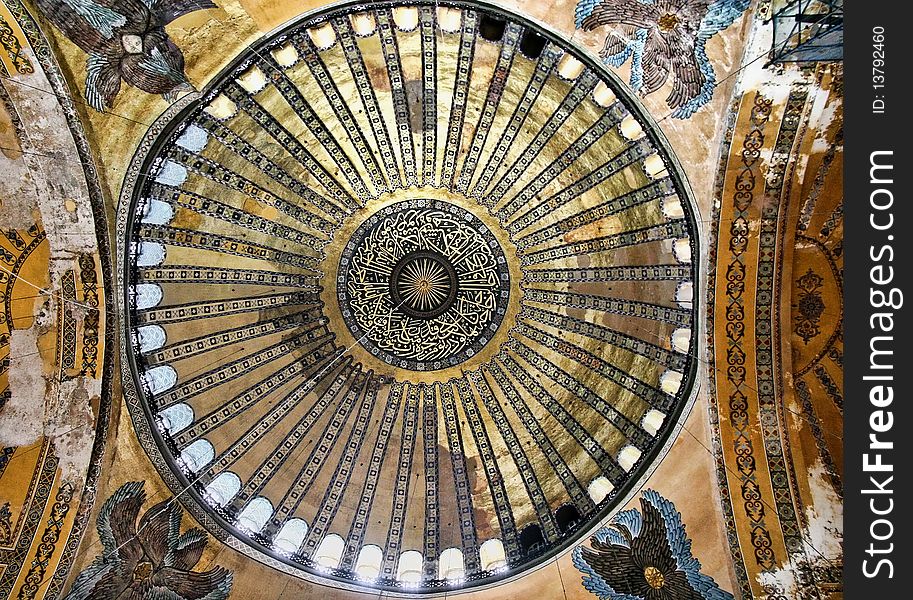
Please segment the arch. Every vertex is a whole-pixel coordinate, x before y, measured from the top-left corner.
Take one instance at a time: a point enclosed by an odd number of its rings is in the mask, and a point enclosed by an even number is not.
[[[329,534],[323,538],[314,554],[314,561],[320,565],[329,568],[337,568],[345,548],[345,542],[338,534]]]
[[[419,583],[422,578],[423,556],[420,552],[413,550],[408,550],[400,554],[397,567],[397,579],[405,583]]]
[[[165,330],[160,325],[145,325],[136,329],[136,333],[140,352],[145,353],[161,348],[165,343],[167,338]]]
[[[236,523],[239,528],[255,533],[260,532],[273,513],[273,508],[271,502],[262,496],[258,496],[250,501],[237,516]]]
[[[260,67],[255,64],[245,71],[238,77],[234,80],[246,91],[252,95],[257,93],[266,87],[268,81],[266,76]]]
[[[297,518],[292,518],[284,523],[279,531],[273,539],[273,547],[277,550],[285,554],[291,555],[296,553],[300,547],[308,531],[308,524],[303,519]]]
[[[614,491],[614,486],[606,476],[600,476],[592,480],[587,489],[588,493],[595,504],[599,504]]]
[[[192,423],[194,419],[194,413],[192,408],[186,403],[179,403],[167,407],[159,413],[163,426],[170,436],[182,430]]]
[[[365,545],[359,552],[354,571],[360,577],[368,579],[375,579],[380,573],[383,560],[383,551],[378,545]]]
[[[336,43],[336,33],[332,26],[328,22],[308,29],[307,31],[308,35],[316,48],[321,51],[331,48]]]
[[[210,504],[222,507],[226,505],[240,490],[241,486],[241,479],[234,473],[229,471],[225,471],[216,476],[204,489],[204,499]]]
[[[174,208],[168,203],[156,198],[147,198],[144,204],[142,211],[141,222],[148,224],[161,225],[166,225],[174,218]]]
[[[419,18],[419,12],[417,7],[401,6],[393,8],[393,17],[395,25],[402,31],[412,31],[418,26]]]
[[[662,211],[665,217],[670,220],[674,220],[683,218],[685,214],[683,206],[680,199],[676,196],[668,196],[662,199]]]
[[[142,377],[144,382],[148,388],[150,394],[155,395],[166,391],[174,386],[177,380],[177,373],[175,369],[169,365],[158,365],[143,372]]]
[[[521,549],[526,556],[532,556],[536,554],[545,547],[545,539],[539,524],[529,524],[519,532],[519,541]]]
[[[563,534],[567,533],[573,529],[581,520],[581,516],[576,506],[569,504],[563,504],[555,512],[555,519],[559,529]]]
[[[278,48],[271,51],[271,53],[276,62],[286,68],[294,66],[298,61],[300,57],[293,43],[290,42]]]
[[[205,130],[194,124],[190,124],[178,138],[175,143],[191,152],[198,153],[206,146],[209,136]]]
[[[135,306],[136,310],[143,310],[152,308],[158,305],[161,301],[163,296],[163,292],[160,286],[154,283],[142,283],[133,287]]]
[[[494,571],[503,568],[507,566],[506,554],[503,543],[500,539],[495,538],[488,540],[481,545],[479,549],[480,557],[480,565],[483,571]]]
[[[214,447],[208,440],[200,439],[193,442],[182,451],[178,460],[188,469],[193,473],[197,473],[200,469],[211,462],[215,456]]]
[[[180,187],[186,181],[188,174],[186,167],[169,159],[165,161],[162,167],[155,178],[155,182],[174,187]]]
[[[444,550],[440,555],[438,565],[438,578],[443,579],[456,580],[463,579],[465,575],[465,570],[464,557],[462,552],[459,548],[452,547]]]
[[[372,35],[376,29],[376,23],[373,14],[369,12],[359,12],[350,16],[350,21],[354,32],[360,37],[366,37]]]
[[[437,10],[437,24],[442,31],[449,33],[455,33],[459,32],[462,25],[462,11],[448,7],[440,6]]]

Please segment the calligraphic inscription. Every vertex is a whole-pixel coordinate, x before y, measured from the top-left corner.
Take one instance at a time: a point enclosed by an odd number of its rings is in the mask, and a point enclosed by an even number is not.
[[[438,370],[459,364],[476,354],[495,334],[504,316],[509,297],[510,278],[503,250],[487,226],[475,216],[458,206],[442,201],[418,199],[395,203],[383,208],[362,223],[347,244],[341,256],[337,292],[343,317],[354,338],[375,356],[397,367],[420,371]]]

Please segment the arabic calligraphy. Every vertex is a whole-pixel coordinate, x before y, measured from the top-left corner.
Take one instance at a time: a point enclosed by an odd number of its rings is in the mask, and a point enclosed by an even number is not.
[[[502,249],[488,228],[474,215],[450,203],[423,199],[396,203],[377,212],[358,228],[342,254],[337,292],[344,319],[355,338],[374,355],[397,367],[423,371],[440,369],[456,365],[472,357],[493,337],[505,314],[509,293],[509,273]]]

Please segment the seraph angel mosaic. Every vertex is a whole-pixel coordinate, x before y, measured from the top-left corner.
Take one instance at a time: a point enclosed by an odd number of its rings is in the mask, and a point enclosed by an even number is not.
[[[575,566],[584,574],[583,586],[602,600],[733,600],[732,594],[722,590],[712,578],[700,572],[700,562],[692,555],[691,540],[687,537],[681,516],[672,503],[653,490],[645,490],[640,499],[642,510],[630,509],[616,514],[607,526],[600,529],[591,538],[590,547],[582,546],[575,549],[572,556]]]
[[[97,517],[97,528],[103,548],[103,553],[77,576],[66,600],[225,600],[230,595],[233,573],[221,567],[202,572],[192,570],[202,556],[208,537],[201,529],[193,528],[181,533],[180,528],[183,511],[173,497],[150,507],[137,522],[140,510],[146,499],[143,482],[127,482],[105,501]]]
[[[87,54],[85,96],[89,105],[100,111],[111,108],[123,81],[134,87],[153,94],[161,94],[170,102],[179,92],[193,89],[184,72],[184,56],[165,31],[164,27],[181,16],[202,9],[218,8],[211,0],[36,0],[36,4],[44,16]]]
[[[615,27],[607,36],[600,55],[607,64],[617,68],[631,58],[630,86],[643,96],[658,90],[672,77],[672,89],[665,100],[675,118],[687,118],[711,100],[717,80],[713,67],[706,53],[706,45],[708,40],[731,25],[749,6],[751,0],[579,0],[575,11],[576,27],[589,31],[607,25]]]

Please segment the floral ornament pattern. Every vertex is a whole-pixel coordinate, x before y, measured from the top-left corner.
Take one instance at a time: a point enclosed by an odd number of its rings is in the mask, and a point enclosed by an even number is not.
[[[617,28],[607,36],[601,55],[606,64],[617,68],[631,58],[630,86],[643,96],[659,90],[671,76],[674,87],[665,101],[673,111],[672,116],[683,119],[691,116],[701,107],[711,100],[716,84],[716,75],[706,53],[706,44],[709,39],[732,24],[749,6],[751,0],[579,0],[575,12],[576,27],[589,31],[608,24]]]
[[[672,503],[653,490],[645,490],[641,498],[642,513],[632,509],[621,512],[614,516],[608,525],[597,531],[590,540],[591,548],[580,546],[574,550],[572,556],[575,566],[584,574],[583,586],[602,600],[733,600],[732,594],[721,590],[711,577],[700,573],[701,565],[691,552],[691,540],[687,537],[681,516]]]
[[[807,345],[810,340],[820,334],[820,319],[826,308],[819,291],[825,280],[810,268],[807,272],[796,280],[796,285],[799,291],[798,304],[794,305],[798,310],[795,319],[795,331]]]
[[[207,542],[207,535],[197,527],[180,534],[180,525],[183,511],[173,498],[159,503],[147,510],[137,524],[137,517],[146,498],[143,482],[128,482],[119,488],[103,505],[97,518],[98,533],[103,546],[103,553],[77,576],[69,593],[64,600],[225,600],[229,595],[232,583],[232,573],[220,566],[205,572],[190,571],[200,559]]]

